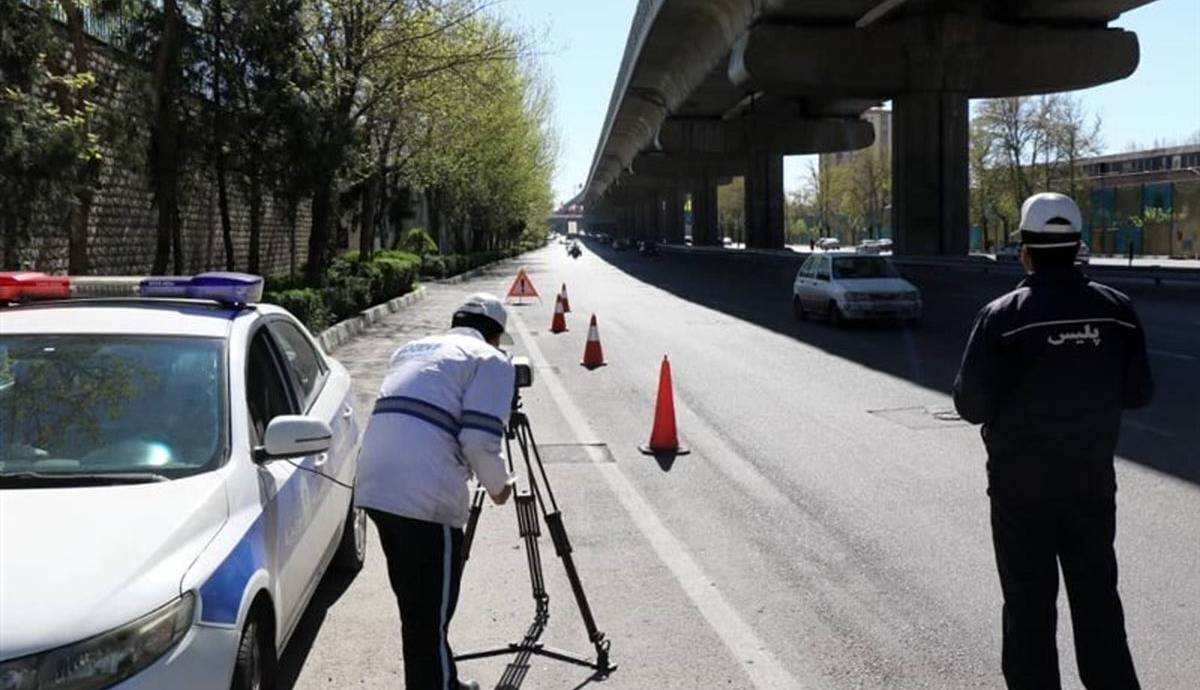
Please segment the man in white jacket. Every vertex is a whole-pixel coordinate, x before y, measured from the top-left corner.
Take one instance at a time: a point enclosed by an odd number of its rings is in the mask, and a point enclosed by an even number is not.
[[[459,680],[446,634],[457,602],[462,571],[463,528],[469,516],[468,480],[475,475],[497,505],[508,501],[515,478],[509,474],[501,449],[514,391],[514,367],[499,346],[505,339],[506,311],[497,296],[481,293],[470,296],[454,313],[450,332],[410,342],[394,352],[363,440],[356,490],[356,504],[366,509],[378,528],[401,618],[405,677],[408,690],[468,690],[479,685]]]

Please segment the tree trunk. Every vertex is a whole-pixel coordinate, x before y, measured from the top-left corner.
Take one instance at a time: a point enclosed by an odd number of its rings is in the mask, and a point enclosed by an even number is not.
[[[216,155],[216,171],[218,198],[218,205],[225,258],[224,264],[227,271],[236,271],[236,259],[232,235],[232,225],[230,207],[228,195],[228,177],[226,155],[219,151]]]
[[[3,219],[3,245],[2,268],[7,271],[15,271],[20,270],[19,259],[19,224],[18,215],[15,211],[6,209]]]
[[[308,258],[305,269],[305,279],[310,286],[319,287],[323,282],[323,268],[328,241],[332,209],[333,181],[332,177],[325,173],[317,182],[312,203],[312,218],[310,235],[308,245]]]
[[[182,250],[176,236],[179,230],[178,216],[179,136],[177,118],[177,101],[180,18],[176,0],[164,0],[162,13],[164,20],[163,33],[156,51],[153,81],[155,96],[155,115],[151,136],[151,167],[155,190],[155,200],[158,207],[156,248],[153,269],[154,273],[165,273],[171,254],[171,247],[175,245],[175,265],[178,272],[182,272]]]
[[[296,243],[298,216],[298,196],[293,192],[289,191],[287,195],[285,212],[288,225],[289,239],[289,278],[294,278],[296,274],[297,245]]]
[[[173,269],[175,275],[182,275],[186,272],[185,263],[185,256],[182,237],[182,224],[178,208],[178,198],[176,194],[173,198],[171,205],[175,212],[171,220],[171,225],[173,256]],[[173,184],[173,191],[178,189],[178,182],[177,177]]]
[[[94,191],[80,191],[77,195],[78,204],[72,211],[69,217],[68,244],[68,273],[74,275],[86,275],[90,269],[87,247],[88,241],[87,234],[94,197]]]
[[[87,231],[96,191],[100,181],[100,163],[93,161],[84,167],[76,194],[77,205],[69,216],[68,237],[68,273],[76,275],[86,275],[90,269],[87,250]],[[75,76],[90,72],[90,48],[84,33],[84,18],[80,6],[73,0],[60,0],[60,7],[65,17],[73,58]],[[90,134],[91,118],[87,111],[87,102],[90,97],[90,89],[81,88],[76,91],[74,101],[68,104],[67,114],[75,114],[84,118],[85,134]]]
[[[261,272],[261,230],[263,210],[263,198],[261,180],[261,173],[257,171],[252,171],[250,176],[248,192],[249,200],[250,222],[247,272],[258,276]]]
[[[366,260],[372,257],[375,246],[375,228],[379,194],[381,182],[379,173],[375,173],[366,181],[363,192],[360,219],[360,242],[359,250],[361,259]]]

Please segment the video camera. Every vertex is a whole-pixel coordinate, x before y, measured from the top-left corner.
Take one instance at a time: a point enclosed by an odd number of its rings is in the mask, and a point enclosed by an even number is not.
[[[533,382],[533,372],[530,361],[527,357],[519,356],[514,356],[511,360],[515,370],[515,387],[517,389],[530,387]]]
[[[528,357],[516,356],[510,359],[515,371],[514,386],[511,408],[514,413],[521,408],[520,390],[531,386],[533,382],[533,371]]]

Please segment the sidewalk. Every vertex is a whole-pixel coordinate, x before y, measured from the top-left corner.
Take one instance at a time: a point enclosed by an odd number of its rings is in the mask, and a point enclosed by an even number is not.
[[[508,674],[518,682],[504,687],[646,689],[752,687],[748,677],[664,566],[606,485],[592,456],[612,461],[606,446],[585,447],[581,442],[605,439],[577,439],[543,387],[538,386],[536,371],[534,387],[524,392],[525,404],[572,543],[578,569],[598,625],[612,643],[612,662],[620,668],[602,684],[585,668],[535,656],[527,667]],[[326,577],[282,661],[281,688],[403,688],[398,613],[388,585],[382,552],[372,526],[366,567],[352,582]],[[525,554],[511,503],[501,508],[487,505],[466,570],[450,641],[458,654],[518,641],[532,621],[534,608]],[[389,316],[333,353],[355,377],[356,408],[364,425],[392,350],[408,340],[446,329],[452,309],[466,294],[484,289],[503,295],[518,264],[512,261],[460,285],[430,285],[425,300]],[[550,624],[541,639],[546,646],[595,657],[548,533],[539,540],[550,601]],[[479,680],[483,688],[495,687],[512,656],[460,663],[460,676]],[[537,305],[516,309],[537,338],[543,337],[539,319],[549,315],[549,306]],[[514,353],[525,354],[519,340]]]

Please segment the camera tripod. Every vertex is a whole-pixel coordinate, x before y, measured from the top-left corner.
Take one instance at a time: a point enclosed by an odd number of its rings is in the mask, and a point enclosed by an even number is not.
[[[505,441],[510,474],[514,469],[512,441],[516,440],[527,471],[529,489],[516,491],[514,498],[519,532],[524,541],[533,598],[536,606],[533,621],[521,640],[499,647],[455,656],[456,661],[460,661],[516,654],[516,659],[508,666],[497,687],[502,689],[519,687],[527,671],[530,656],[537,655],[594,669],[598,678],[606,677],[617,669],[609,659],[610,640],[598,629],[572,557],[572,549],[527,416],[519,409],[520,403],[515,400]],[[546,647],[539,641],[549,619],[549,596],[546,590],[538,539],[541,533],[539,511],[550,534],[556,553],[561,560],[590,641],[594,646],[596,654],[595,660]],[[478,488],[474,496],[464,536],[463,561],[468,559],[486,495],[484,488]]]

